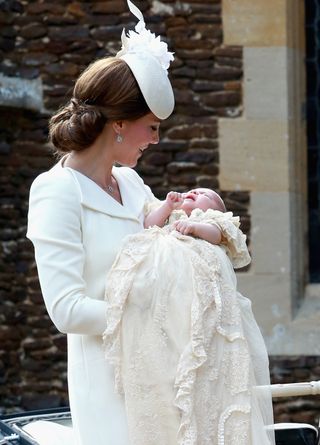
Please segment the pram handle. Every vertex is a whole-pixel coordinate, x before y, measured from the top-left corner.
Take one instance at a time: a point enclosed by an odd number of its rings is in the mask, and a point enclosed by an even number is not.
[[[256,388],[261,389],[261,390],[269,388],[271,390],[272,398],[283,397],[299,396],[312,395],[320,395],[320,380],[316,381],[304,382],[295,383],[283,384],[273,384],[269,386],[260,386]]]

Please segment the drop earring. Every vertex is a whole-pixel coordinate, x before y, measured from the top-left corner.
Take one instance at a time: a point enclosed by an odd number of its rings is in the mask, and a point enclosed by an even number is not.
[[[123,136],[122,138],[121,134],[117,134],[116,141],[117,143],[121,143],[123,140]]]

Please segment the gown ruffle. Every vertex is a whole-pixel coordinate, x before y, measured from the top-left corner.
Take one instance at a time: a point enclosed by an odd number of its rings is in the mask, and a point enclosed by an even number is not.
[[[251,310],[251,302],[237,291],[234,267],[243,267],[250,262],[245,236],[239,228],[239,219],[230,212],[224,213],[214,210],[202,211],[197,209],[189,216],[191,220],[216,225],[221,229],[223,242],[218,246],[190,236],[185,236],[174,230],[171,224],[175,220],[188,217],[183,211],[174,211],[167,226],[160,228],[156,226],[139,233],[126,237],[106,281],[106,300],[108,304],[106,327],[103,337],[106,357],[115,367],[115,390],[122,393],[125,401],[131,445],[274,445],[273,433],[266,426],[273,424],[271,392],[256,389],[261,385],[270,385],[268,357],[264,342]]]

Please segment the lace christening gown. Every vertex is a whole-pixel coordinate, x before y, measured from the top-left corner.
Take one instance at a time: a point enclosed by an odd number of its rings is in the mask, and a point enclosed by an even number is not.
[[[124,395],[131,443],[137,445],[274,445],[273,434],[265,426],[273,423],[271,395],[268,391],[257,391],[256,385],[269,385],[268,358],[263,338],[252,314],[250,301],[237,291],[234,267],[242,267],[250,262],[245,236],[239,228],[239,218],[233,216],[231,212],[223,213],[213,210],[202,211],[197,209],[189,216],[191,220],[219,225],[223,236],[223,243],[219,247],[203,240],[183,235],[172,229],[171,223],[178,218],[188,218],[184,211],[175,211],[164,228],[154,227],[126,238],[107,278],[106,299],[109,304],[104,341],[107,359],[115,366],[115,389]]]

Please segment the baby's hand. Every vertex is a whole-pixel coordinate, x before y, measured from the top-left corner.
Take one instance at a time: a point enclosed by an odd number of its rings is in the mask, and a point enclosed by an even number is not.
[[[176,221],[173,223],[174,229],[184,235],[192,235],[194,232],[196,227],[194,223],[187,220],[178,220],[180,221]]]
[[[174,210],[180,208],[183,201],[182,194],[178,192],[172,191],[168,193],[166,197],[166,203],[171,210]]]

